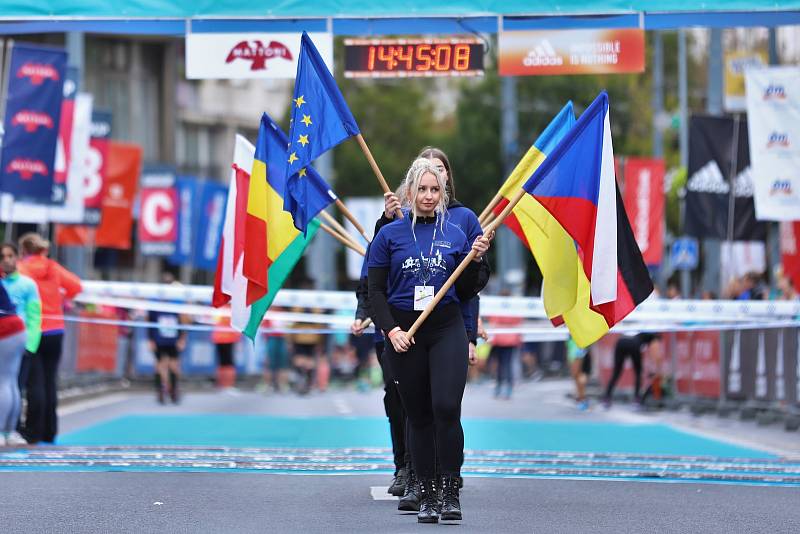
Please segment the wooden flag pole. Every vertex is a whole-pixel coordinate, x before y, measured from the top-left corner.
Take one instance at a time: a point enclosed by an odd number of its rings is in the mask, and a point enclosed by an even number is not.
[[[328,224],[331,227],[335,230],[344,238],[348,240],[353,244],[361,248],[361,245],[357,238],[353,237],[342,224],[339,223],[335,218],[325,211],[321,211],[320,214],[325,220]]]
[[[478,218],[480,224],[482,225],[486,223],[486,220],[489,215],[502,198],[500,191],[499,190],[489,203],[484,209],[481,213]]]
[[[385,194],[391,192],[389,187],[367,145],[362,135],[359,133],[356,138],[380,184]],[[395,213],[399,218],[403,218],[403,212],[398,208]]]
[[[336,231],[325,223],[320,222],[320,227],[326,232],[336,239],[345,246],[353,250],[359,254],[365,257],[366,252],[363,248],[351,242],[342,236]]]
[[[361,225],[341,200],[337,198],[335,203],[342,213],[351,223],[364,238],[369,244],[371,240]]]
[[[480,221],[479,222],[482,226],[491,224],[496,218],[496,216],[494,212],[490,212],[484,220]]]
[[[469,264],[475,257],[477,252],[472,250],[458,266],[445,283],[439,290],[432,301],[427,305],[425,309],[408,331],[409,338],[413,337],[422,324]],[[494,221],[484,228],[484,235],[489,235],[496,229],[511,212],[516,205],[528,192],[521,187],[517,193]]]

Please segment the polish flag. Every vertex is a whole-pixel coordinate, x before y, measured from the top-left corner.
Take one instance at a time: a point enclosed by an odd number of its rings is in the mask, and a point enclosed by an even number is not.
[[[246,139],[237,133],[235,143],[234,156],[222,234],[219,250],[212,302],[213,306],[220,307],[230,303],[231,307],[231,326],[239,331],[243,331],[250,317],[250,307],[246,305],[247,279],[243,274],[244,234],[250,176],[256,148]]]

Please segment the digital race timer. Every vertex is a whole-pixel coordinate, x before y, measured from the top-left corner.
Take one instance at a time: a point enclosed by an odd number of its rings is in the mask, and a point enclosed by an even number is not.
[[[397,39],[389,40],[345,39],[345,76],[349,78],[368,77],[419,77],[442,76],[474,76],[483,74],[483,44],[475,39]]]

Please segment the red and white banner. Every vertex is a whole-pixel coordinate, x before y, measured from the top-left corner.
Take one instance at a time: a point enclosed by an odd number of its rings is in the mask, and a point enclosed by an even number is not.
[[[186,37],[186,78],[191,79],[230,79],[263,78],[295,79],[297,71],[297,64],[300,51],[301,33],[189,33]],[[329,69],[333,68],[333,39],[331,33],[308,33]]]
[[[97,246],[127,250],[131,248],[131,231],[133,222],[132,211],[142,164],[142,148],[138,145],[109,141],[108,144],[105,187],[102,202],[102,215],[100,224],[97,229],[95,242]]]
[[[167,188],[149,188],[141,190],[140,201],[140,208],[138,230],[142,253],[149,255],[169,255],[174,252],[177,233],[178,200],[176,191],[174,187]]]
[[[503,31],[499,33],[499,73],[503,76],[619,73],[643,72],[645,67],[645,41],[643,29],[626,29],[539,30]]]
[[[783,269],[784,275],[790,278],[795,289],[800,292],[800,240],[800,221],[792,222],[780,222],[780,245]]]
[[[663,159],[639,158],[625,158],[624,169],[624,196],[623,201],[638,246],[647,265],[658,265],[662,262],[663,254],[663,238],[665,229],[664,214],[665,205],[664,184],[665,165]]]

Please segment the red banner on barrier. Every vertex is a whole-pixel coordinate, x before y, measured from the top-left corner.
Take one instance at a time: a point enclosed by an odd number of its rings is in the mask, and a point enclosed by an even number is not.
[[[664,180],[665,168],[663,159],[639,158],[626,158],[624,165],[624,205],[629,218],[636,241],[647,265],[659,265],[663,258],[664,212]]]
[[[101,221],[96,233],[96,246],[127,250],[131,248],[132,210],[142,163],[142,148],[137,145],[108,141],[105,185],[102,203],[102,212]]]
[[[800,222],[797,221],[793,222],[780,222],[780,244],[784,274],[790,278],[796,291],[800,291],[800,240]]]
[[[693,394],[700,397],[719,398],[721,389],[720,378],[720,333],[711,331],[705,332],[700,331],[694,333],[692,341],[693,373]]]
[[[80,372],[95,371],[112,373],[116,371],[118,338],[119,326],[93,323],[79,323],[78,330],[78,347],[76,365],[76,370]],[[112,312],[99,312],[81,311],[80,318],[117,319],[116,315]]]
[[[499,35],[499,73],[503,76],[619,73],[643,72],[645,65],[645,42],[643,29],[620,29],[542,30],[502,31]]]

